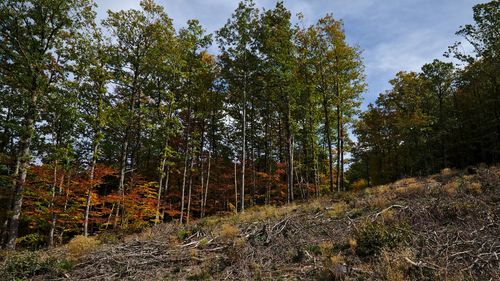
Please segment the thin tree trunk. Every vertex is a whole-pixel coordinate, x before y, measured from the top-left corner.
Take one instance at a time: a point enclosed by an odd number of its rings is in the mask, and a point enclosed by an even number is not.
[[[181,224],[183,223],[184,211],[185,192],[186,181],[187,171],[188,160],[189,150],[186,150],[185,155],[184,164],[183,181],[182,186],[181,205],[181,210],[180,219],[179,223]]]
[[[97,161],[97,157],[98,143],[96,142],[93,149],[92,156],[92,162],[90,172],[89,180],[90,182],[87,191],[86,205],[84,217],[84,236],[88,236],[88,228],[90,209],[91,204],[92,190],[94,186],[93,184],[95,172],[96,165]]]
[[[182,187],[181,206],[181,210],[180,219],[179,223],[182,224],[183,222],[184,214],[184,210],[185,188],[186,184],[187,168],[188,156],[190,152],[190,148],[189,143],[190,137],[191,115],[191,104],[189,100],[188,113],[188,122],[186,130],[185,145],[185,156],[184,163],[183,182]]]
[[[19,153],[18,157],[19,161],[19,172],[14,187],[11,206],[11,210],[8,227],[7,235],[6,248],[11,249],[15,249],[16,243],[16,239],[18,235],[18,229],[23,200],[23,194],[26,178],[28,168],[31,156],[30,148],[34,132],[34,126],[36,113],[38,94],[32,93],[31,106],[25,119],[24,129],[19,141]]]
[[[242,177],[241,186],[241,212],[244,212],[245,204],[244,206],[245,196],[245,178],[246,156],[246,75],[245,78],[245,84],[243,92],[244,93],[243,106],[243,130],[242,151],[242,164],[241,179]]]
[[[122,147],[122,152],[120,166],[120,170],[119,187],[118,187],[120,199],[116,207],[116,215],[114,224],[114,228],[116,228],[119,216],[121,206],[124,201],[125,189],[124,183],[127,163],[128,148],[129,144],[129,139],[128,141],[129,135],[128,130],[127,128],[127,133],[125,134],[124,141]],[[123,215],[123,210],[122,212],[122,217]]]
[[[235,159],[234,166],[234,177],[235,195],[235,211],[237,214],[238,208],[238,193],[237,176],[237,164]]]
[[[65,213],[67,210],[69,199],[69,195],[71,180],[71,171],[72,170],[68,171],[66,187],[65,201],[63,209],[63,213]],[[64,179],[64,175],[62,175],[60,184],[59,189],[59,194],[62,194],[63,192]],[[65,227],[63,224],[59,237],[59,242],[62,244]]]
[[[337,142],[337,190],[339,193],[341,190],[341,164],[341,153],[342,155],[341,146],[341,133],[342,135],[341,128],[340,107],[341,106],[337,105],[337,129],[338,133]]]
[[[109,216],[108,216],[105,228],[107,230],[109,225],[111,221],[112,216],[116,205],[116,203],[113,203],[112,208],[111,208]]]
[[[203,201],[202,214],[201,216],[203,217],[205,216],[206,208],[206,204],[208,195],[208,191],[210,176],[210,170],[211,166],[210,162],[211,158],[211,151],[209,150],[208,156],[208,160],[207,177],[206,184]],[[203,186],[202,187],[203,189]]]
[[[331,136],[331,132],[329,118],[328,109],[328,105],[326,97],[324,97],[323,103],[323,107],[325,119],[325,132],[328,150],[329,162],[329,179],[330,191],[334,193],[334,186],[333,165],[332,144]]]
[[[253,206],[255,205],[256,187],[256,169],[255,162],[256,164],[255,157],[255,148],[252,148],[252,165],[253,169],[252,176],[252,183],[253,181],[252,188],[252,195],[251,206]]]
[[[288,169],[288,181],[287,179],[288,185],[288,190],[287,203],[289,203],[294,200],[294,188],[293,183],[294,185],[294,178],[293,180],[294,175],[293,150],[293,134],[289,132],[289,134],[287,144],[287,151],[288,157],[287,155]]]
[[[344,136],[344,130],[342,122],[342,119],[341,121],[341,136],[340,155],[340,178],[341,190],[344,191],[345,191],[344,180]]]
[[[166,198],[168,194],[167,191],[168,193],[169,184],[170,170],[170,166],[167,166],[167,169],[165,182],[164,189],[165,196]]]
[[[165,178],[165,169],[167,158],[166,152],[168,148],[168,140],[166,140],[165,143],[163,151],[161,163],[159,169],[159,174],[160,174],[159,178],[159,182],[157,198],[156,215],[154,225],[155,223],[156,226],[159,221],[160,217],[160,213],[161,197],[163,186],[162,187],[164,176]]]
[[[202,127],[201,131],[200,150],[199,158],[200,172],[201,189],[200,192],[200,218],[202,215],[203,210],[204,194],[204,168],[203,161],[204,141],[204,128],[205,126],[202,121],[201,127]]]
[[[192,180],[193,174],[192,176],[193,170],[194,157],[191,157],[190,164],[189,182],[188,193],[188,203],[187,210],[186,223],[189,224],[190,216],[190,212],[192,193]]]
[[[49,209],[55,208],[54,207],[54,202],[56,193],[57,177],[57,160],[55,160],[54,165],[53,177],[53,181],[51,189],[51,201],[49,205]],[[56,225],[56,215],[54,211],[55,210],[51,210],[51,222],[49,232],[49,247],[53,247],[54,245],[54,236]]]

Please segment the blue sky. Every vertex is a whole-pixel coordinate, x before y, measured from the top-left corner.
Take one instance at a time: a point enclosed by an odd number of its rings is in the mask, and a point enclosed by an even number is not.
[[[344,20],[348,41],[354,45],[359,45],[362,50],[366,71],[368,89],[364,96],[363,109],[369,103],[374,101],[379,93],[389,88],[388,82],[399,70],[418,71],[423,64],[431,61],[436,58],[442,59],[442,55],[449,45],[461,39],[453,35],[461,25],[472,23],[472,7],[476,4],[487,1],[468,0],[285,0],[285,4],[293,14],[300,12],[304,14],[304,24],[312,24],[327,13],[332,13],[335,18]],[[156,2],[164,6],[166,11],[173,20],[176,28],[182,27],[188,19],[197,18],[208,32],[213,32],[224,25],[238,4],[238,0],[156,0]],[[115,10],[139,8],[139,0],[96,0],[98,7],[98,19],[104,18],[108,9]],[[257,7],[272,8],[277,0],[255,0]]]

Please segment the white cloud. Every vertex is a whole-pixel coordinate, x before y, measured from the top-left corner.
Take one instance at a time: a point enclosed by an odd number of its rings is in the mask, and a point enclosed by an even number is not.
[[[358,44],[364,51],[363,56],[365,60],[369,89],[364,103],[373,102],[377,95],[388,87],[387,81],[393,77],[395,73],[401,70],[409,70],[418,71],[423,64],[440,57],[454,41],[459,40],[453,35],[459,26],[472,21],[472,6],[483,1],[477,0],[324,0],[285,0],[285,4],[291,11],[293,15],[301,11],[305,15],[304,24],[312,24],[318,19],[328,13],[332,13],[334,17],[344,19],[348,42],[352,44]],[[166,11],[173,20],[177,29],[185,25],[186,21],[193,18],[198,19],[208,32],[212,33],[224,25],[238,4],[240,0],[155,0],[160,4],[164,6]],[[104,18],[106,9],[119,10],[139,7],[140,0],[96,0],[100,7],[98,11],[100,19]],[[257,7],[269,9],[274,6],[277,0],[254,0]],[[215,44],[210,50],[216,52]]]
[[[365,54],[367,58],[366,65],[370,72],[385,71],[397,72],[401,70],[414,71],[418,71],[422,65],[430,61],[431,58],[439,58],[450,44],[450,37],[444,37],[438,32],[430,30],[418,30],[403,35],[391,41],[378,44],[367,50]]]

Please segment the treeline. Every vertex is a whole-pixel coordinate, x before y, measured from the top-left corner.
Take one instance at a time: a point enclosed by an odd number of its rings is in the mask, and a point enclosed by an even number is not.
[[[260,10],[249,0],[241,2],[227,23],[214,36],[207,34],[197,20],[190,20],[185,28],[176,31],[164,9],[151,0],[141,1],[142,9],[112,12],[99,24],[95,18],[95,4],[90,0],[6,0],[0,2],[0,185],[2,211],[0,215],[2,244],[13,249],[17,243],[33,247],[60,243],[77,234],[90,235],[106,229],[132,229],[159,222],[174,220],[184,223],[193,218],[221,212],[238,211],[256,204],[277,204],[317,195],[323,190],[344,190],[344,154],[351,146],[348,136],[365,87],[360,51],[346,43],[342,22],[327,15],[312,26],[292,25],[290,11],[279,1],[272,10]],[[217,55],[207,52],[214,40],[220,49]]]
[[[474,49],[471,54],[464,53],[460,43],[451,46],[445,55],[454,57],[463,63],[459,69],[451,63],[447,63],[437,60],[423,66],[420,72],[399,72],[391,82],[392,88],[379,96],[375,104],[370,105],[360,117],[355,129],[358,140],[354,153],[355,161],[350,171],[350,178],[358,180],[359,186],[389,182],[402,177],[429,174],[446,167],[462,168],[479,163],[498,163],[500,159],[500,94],[499,90],[500,76],[500,1],[493,1],[474,6],[474,24],[462,26],[457,34]]]

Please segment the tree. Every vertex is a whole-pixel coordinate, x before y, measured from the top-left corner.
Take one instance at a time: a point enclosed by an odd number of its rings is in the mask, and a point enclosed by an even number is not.
[[[100,29],[94,24],[87,28],[85,32],[77,41],[78,48],[74,49],[75,64],[73,70],[75,79],[70,85],[77,93],[80,102],[78,107],[81,123],[79,130],[83,141],[82,146],[88,150],[89,159],[87,159],[89,170],[89,184],[86,191],[83,232],[86,237],[89,233],[89,222],[95,183],[95,176],[102,143],[104,138],[104,131],[106,126],[109,122],[110,108],[109,97],[107,89],[111,79],[111,74],[108,68],[109,58],[107,51],[107,47]]]
[[[292,29],[290,20],[291,14],[280,0],[276,5],[275,9],[267,11],[260,17],[261,24],[259,38],[259,50],[263,57],[263,70],[261,74],[264,78],[268,97],[275,96],[274,101],[285,126],[286,133],[287,159],[287,202],[294,201],[294,133],[295,93],[294,75],[296,68],[295,51],[293,39],[294,32]]]
[[[257,69],[258,59],[255,48],[255,37],[258,11],[255,6],[252,0],[247,0],[239,3],[238,7],[233,14],[224,27],[217,32],[217,39],[221,53],[220,57],[221,69],[221,73],[227,84],[227,89],[229,93],[229,98],[230,112],[235,120],[241,122],[241,166],[241,210],[244,211],[245,207],[245,183],[247,143],[247,115],[248,97],[254,94]]]
[[[116,40],[110,47],[111,65],[114,78],[113,82],[115,87],[115,98],[119,108],[116,112],[116,133],[121,135],[121,151],[119,156],[120,172],[118,191],[123,200],[116,205],[116,213],[115,226],[121,210],[122,224],[125,213],[124,199],[125,193],[125,181],[126,173],[134,171],[137,160],[138,147],[141,143],[141,134],[144,118],[149,100],[145,100],[145,93],[149,90],[147,81],[151,78],[151,70],[156,63],[165,63],[156,57],[168,47],[164,46],[170,43],[174,33],[171,20],[164,11],[162,7],[149,0],[141,1],[142,11],[137,10],[121,11],[116,13],[109,11],[109,16],[103,23],[108,30]]]
[[[328,148],[330,189],[333,193],[334,188],[333,179],[333,174],[332,121],[331,117],[332,113],[336,115],[336,123],[337,145],[336,149],[337,155],[336,180],[337,190],[341,191],[344,182],[343,173],[343,164],[344,146],[346,134],[345,123],[349,123],[360,103],[360,94],[364,91],[365,87],[363,69],[360,52],[358,49],[350,46],[346,43],[342,22],[333,19],[331,15],[328,15],[318,21],[318,22],[311,31],[314,35],[313,47],[315,67],[318,82],[317,87],[322,96],[322,104],[324,124],[324,132],[326,143]]]
[[[15,247],[22,204],[24,187],[31,156],[31,146],[34,133],[34,126],[40,110],[40,104],[48,93],[52,92],[56,83],[64,78],[62,70],[67,62],[65,55],[69,41],[74,34],[78,33],[78,29],[94,16],[91,9],[92,2],[87,0],[72,0],[68,1],[58,0],[43,1],[37,0],[30,0],[16,1],[9,0],[0,2],[0,18],[2,18],[0,30],[0,58],[1,62],[0,71],[4,77],[3,81],[11,89],[19,94],[25,107],[22,111],[22,127],[20,133],[18,147],[18,167],[14,173],[15,181],[11,200],[9,222],[6,244],[7,249]]]

